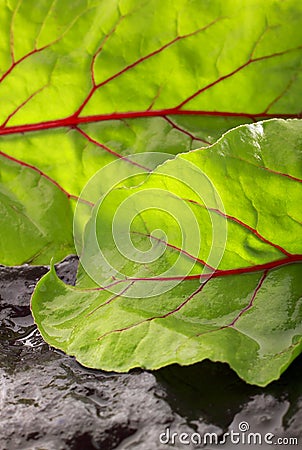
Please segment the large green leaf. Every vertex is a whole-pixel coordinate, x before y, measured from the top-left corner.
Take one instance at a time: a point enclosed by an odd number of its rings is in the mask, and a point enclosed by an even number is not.
[[[0,151],[0,227],[2,235],[0,246],[1,263],[10,265],[13,261],[20,263],[31,262],[43,264],[54,256],[59,259],[75,251],[71,232],[73,216],[69,201],[65,193],[40,175],[39,171],[2,156]]]
[[[132,187],[117,186],[99,200],[86,227],[78,287],[67,286],[59,280],[53,269],[40,280],[32,299],[32,312],[41,333],[48,343],[74,356],[84,365],[107,370],[125,371],[137,366],[153,369],[176,362],[185,365],[208,358],[226,362],[248,383],[264,385],[277,378],[302,349],[302,247],[301,243],[302,159],[302,121],[274,119],[250,125],[243,125],[227,133],[215,144],[210,147],[182,154],[158,167],[142,183],[140,174],[132,177]]]
[[[220,0],[177,1],[164,0],[137,1],[129,0],[77,0],[69,3],[56,1],[8,0],[0,4],[0,96],[1,100],[0,129],[2,158],[13,157],[16,171],[35,172],[50,184],[64,192],[71,205],[66,207],[59,203],[54,206],[59,216],[69,212],[85,184],[96,171],[110,162],[133,153],[149,151],[175,154],[213,143],[225,131],[241,123],[277,116],[298,117],[300,113],[301,84],[302,6],[297,1],[255,0],[248,1]],[[3,215],[2,226],[10,241],[16,238],[16,246],[1,246],[1,263],[14,264],[26,261],[49,263],[50,253],[44,251],[45,240],[38,231],[33,233],[30,218],[32,207],[20,200],[18,218],[20,233],[15,235],[11,214]],[[67,226],[63,233],[58,230],[48,234],[47,241],[56,260],[62,257],[62,244],[70,248],[72,228]],[[50,225],[55,219],[51,209],[44,214]],[[1,189],[6,190],[5,175],[1,181]],[[125,172],[130,164],[124,157]],[[27,237],[33,235],[34,247]],[[8,167],[3,162],[1,174]],[[37,221],[36,229],[44,227]],[[15,196],[13,191],[6,195]]]

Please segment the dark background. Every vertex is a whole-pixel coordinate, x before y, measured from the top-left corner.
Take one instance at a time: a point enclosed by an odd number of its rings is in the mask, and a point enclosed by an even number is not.
[[[50,348],[42,339],[36,329],[30,313],[30,296],[37,281],[49,269],[45,266],[8,267],[0,266],[0,449],[5,450],[62,450],[121,449],[150,450],[162,448],[198,448],[180,444],[160,445],[158,436],[169,427],[172,432],[204,433],[215,432],[220,435],[232,429],[237,432],[240,421],[248,421],[251,432],[273,433],[278,437],[299,437],[300,446],[279,445],[273,448],[302,448],[302,357],[297,358],[279,380],[264,388],[247,385],[226,365],[207,361],[187,367],[173,365],[154,372],[135,370],[127,374],[117,374],[85,369],[72,358]],[[57,266],[58,275],[67,283],[74,284],[77,265],[77,257],[69,257]],[[265,444],[259,447],[228,444],[215,447],[225,449],[258,448],[264,449],[273,447]],[[210,446],[200,448],[216,448]]]

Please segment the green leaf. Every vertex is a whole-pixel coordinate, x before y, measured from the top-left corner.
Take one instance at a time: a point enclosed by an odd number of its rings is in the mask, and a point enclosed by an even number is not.
[[[77,287],[67,286],[56,277],[54,268],[39,281],[32,299],[32,311],[40,332],[49,344],[75,356],[84,366],[124,372],[136,366],[153,369],[174,363],[185,365],[206,359],[226,362],[248,383],[264,385],[278,378],[302,349],[302,244],[298,238],[301,234],[302,168],[302,121],[274,119],[250,125],[243,125],[227,133],[212,146],[180,155],[158,167],[142,183],[140,174],[131,177],[132,187],[117,186],[104,195],[93,209],[93,213],[85,229],[84,244]]]
[[[73,215],[69,200],[64,192],[51,183],[36,170],[3,156],[0,151],[0,225],[2,236],[0,243],[1,264],[9,265],[15,262],[22,264],[29,263],[42,264],[53,259],[58,260],[75,251],[73,241],[72,229]]]
[[[68,216],[83,188],[96,171],[113,161],[122,158],[125,173],[130,164],[126,157],[132,153],[157,152],[175,154],[213,143],[227,130],[242,123],[273,117],[299,117],[301,92],[302,5],[295,1],[255,0],[248,2],[230,0],[194,1],[151,0],[147,2],[131,0],[76,0],[69,9],[64,2],[45,0],[39,2],[39,8],[34,1],[9,0],[1,7],[0,54],[0,130],[2,158],[14,157],[17,171],[20,165],[23,171],[40,173],[41,179],[65,193],[67,199],[66,212]],[[37,222],[33,233],[28,213],[18,216],[20,234],[15,234],[11,214],[2,215],[2,224],[10,242],[15,240],[16,246],[1,246],[0,259],[7,264],[19,264],[25,261],[49,263],[50,253],[44,252],[43,223]],[[52,247],[55,260],[64,255],[59,248],[71,249],[71,227],[62,232],[48,233],[47,244]],[[56,213],[48,207],[44,218],[51,224]],[[6,174],[0,182],[1,190],[7,191]],[[28,210],[28,206],[20,200],[19,210]],[[62,214],[61,204],[52,206]],[[8,167],[3,163],[1,174]],[[34,245],[27,237],[30,232]]]

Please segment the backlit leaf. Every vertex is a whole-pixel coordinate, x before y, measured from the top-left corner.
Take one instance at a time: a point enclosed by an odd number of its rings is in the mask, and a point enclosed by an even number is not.
[[[1,262],[12,264],[49,262],[51,254],[57,260],[72,249],[72,226],[68,218],[83,187],[94,173],[112,161],[123,158],[125,172],[130,164],[125,157],[133,153],[160,152],[173,155],[213,143],[227,130],[237,125],[271,117],[299,117],[301,110],[302,5],[296,1],[254,0],[250,1],[218,0],[207,1],[167,0],[134,1],[130,0],[76,0],[66,7],[66,2],[54,1],[10,0],[1,2],[0,15],[0,111],[1,189],[18,204],[12,214],[1,214],[1,226],[8,243],[1,246]],[[51,185],[47,189],[52,192],[49,203],[57,203],[43,211],[43,218],[49,222],[46,239],[43,223],[35,220],[33,210],[41,208],[43,201],[36,198],[37,191],[27,193],[32,202],[16,198],[15,188],[8,192],[5,170],[32,172],[28,177],[39,177]],[[51,224],[65,214],[66,226],[52,228]],[[70,206],[56,199],[62,196],[54,187],[64,192]],[[20,233],[12,229],[16,220]],[[51,252],[45,251],[45,244],[51,248]],[[13,156],[8,165],[3,162]]]
[[[108,192],[95,207],[85,231],[84,245],[77,287],[66,286],[58,278],[53,269],[40,280],[32,299],[32,311],[41,333],[48,343],[76,357],[83,365],[107,370],[126,371],[136,366],[153,369],[174,363],[185,365],[205,359],[227,362],[243,379],[252,384],[265,385],[277,378],[300,352],[302,344],[302,243],[301,239],[302,161],[301,121],[275,119],[250,125],[244,125],[228,132],[214,146],[182,154],[160,166],[136,187],[117,187]]]

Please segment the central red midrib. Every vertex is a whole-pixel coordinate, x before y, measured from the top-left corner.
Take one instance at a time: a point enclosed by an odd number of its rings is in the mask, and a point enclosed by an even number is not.
[[[240,117],[252,119],[269,118],[301,118],[301,113],[283,114],[260,113],[250,114],[242,112],[211,111],[193,110],[184,110],[176,108],[167,108],[169,109],[142,111],[134,111],[105,114],[101,114],[89,116],[77,117],[73,115],[65,118],[52,120],[36,123],[11,126],[0,128],[0,135],[8,135],[12,134],[39,131],[56,128],[65,127],[75,127],[82,124],[104,121],[140,118],[149,117],[163,117],[169,115],[196,115],[207,116],[230,117]]]
[[[127,331],[140,325],[159,319],[164,319],[179,311],[193,298],[202,291],[211,278],[209,276],[195,291],[174,309],[164,314],[150,317],[141,321],[125,326],[126,327],[111,330],[98,337],[97,341],[101,340],[107,336],[116,333],[120,333],[124,331]],[[218,328],[202,333],[197,334],[196,337],[200,337],[201,335],[225,329],[225,328],[234,327],[236,323],[242,316],[245,312],[252,308],[257,295],[261,288],[267,276],[269,269],[273,268],[267,264],[261,277],[257,284],[257,285],[249,302],[231,322]],[[117,295],[115,295],[105,303],[94,309],[93,312],[103,306],[118,298],[129,288],[135,283],[133,282],[144,279],[132,279],[131,283]],[[290,259],[292,263],[296,260],[302,261],[302,255],[294,255],[291,257],[286,258],[282,261],[288,260]],[[222,276],[221,273],[228,274],[234,274],[234,270],[229,270],[227,271],[216,271],[212,276],[218,273]],[[236,269],[238,274],[241,269],[240,269]],[[184,277],[186,280],[188,277]]]
[[[105,36],[100,45],[92,56],[90,68],[91,76],[91,88],[85,98],[74,113],[68,117],[60,119],[56,119],[33,124],[24,124],[6,127],[4,126],[0,127],[0,135],[19,133],[49,129],[59,127],[74,127],[83,123],[87,123],[108,120],[143,117],[161,116],[179,114],[189,114],[234,117],[246,117],[251,119],[275,117],[284,118],[293,118],[302,117],[300,112],[289,114],[271,114],[267,113],[269,107],[260,113],[252,114],[237,112],[207,111],[202,111],[186,110],[184,106],[204,92],[236,74],[252,64],[265,60],[283,56],[288,53],[302,49],[302,45],[266,55],[254,57],[255,50],[262,36],[257,39],[254,48],[247,61],[236,68],[205,85],[193,93],[177,105],[166,109],[154,111],[151,108],[144,111],[135,111],[106,114],[98,114],[93,116],[79,117],[81,113],[92,97],[98,89],[148,60],[161,53],[180,41],[185,40],[208,29],[226,17],[218,17],[211,22],[198,29],[183,35],[177,35],[172,39],[164,44],[127,65],[119,71],[111,76],[99,82],[95,80],[95,67],[96,59],[102,51],[105,44],[111,36],[115,33],[118,26],[125,16],[120,16],[117,22]],[[35,48],[16,61],[11,47],[12,64],[0,78],[0,83],[19,65],[26,59],[37,53],[41,52],[59,41],[60,37],[40,48]],[[11,118],[20,107],[9,115],[4,124]],[[277,98],[281,98],[282,92]],[[23,103],[26,104],[28,100]]]
[[[214,270],[210,272],[212,277],[225,276],[235,274],[247,273],[264,270],[268,270],[279,266],[293,262],[302,261],[302,255],[289,253],[281,247],[267,240],[255,230],[234,217],[225,215],[225,217],[233,219],[256,234],[260,239],[272,245],[287,255],[287,257],[279,260],[273,261],[269,263],[241,268],[225,270],[215,270],[204,261],[196,258],[196,262],[201,262],[204,266]],[[94,207],[94,204],[69,193],[58,183],[39,169],[34,166],[17,159],[0,151],[0,155],[10,160],[35,171],[59,188],[68,198],[74,199],[80,201]],[[158,281],[181,280],[208,278],[210,274],[201,274],[199,275],[192,275],[172,277],[164,277],[142,278],[138,279],[134,278],[127,278],[123,280],[117,280],[117,283],[129,280],[136,281]],[[181,250],[170,244],[166,244],[173,248]],[[187,252],[182,250],[180,251],[191,257]],[[212,210],[222,214],[219,210],[213,210]],[[200,206],[203,206],[196,202],[192,201]]]
[[[97,338],[97,342],[101,340],[107,336],[114,333],[118,333],[129,330],[145,323],[153,321],[157,319],[164,319],[176,313],[182,309],[193,298],[203,290],[206,285],[210,280],[208,277],[195,291],[174,309],[164,314],[150,317],[141,321],[131,324],[122,328],[110,330]],[[249,302],[231,322],[218,328],[219,329],[213,329],[202,333],[198,333],[195,337],[199,337],[205,334],[226,329],[224,328],[234,327],[236,323],[242,316],[246,312],[252,308],[257,295],[261,288],[267,276],[269,269],[265,269],[257,285]],[[133,285],[134,281],[132,281],[121,293],[111,297],[110,302],[115,299],[120,297],[126,290]],[[101,306],[105,306],[109,302],[106,302],[93,310],[93,312]],[[302,255],[294,255],[296,256],[300,256],[302,261]]]
[[[122,279],[114,279],[111,283],[106,286],[95,288],[78,289],[85,292],[88,291],[102,291],[108,289],[125,282],[152,281],[158,282],[173,281],[184,281],[206,279],[212,278],[216,278],[233,275],[237,275],[257,272],[266,271],[293,263],[302,262],[302,254],[293,254],[291,256],[277,260],[266,263],[240,268],[220,270],[219,269],[213,272],[211,272],[193,275],[180,276],[168,277],[139,277],[141,278],[130,277]]]
[[[210,280],[212,278],[208,277],[195,291],[180,304],[172,310],[162,315],[157,316],[153,316],[138,322],[129,325],[122,328],[114,329],[107,332],[97,338],[97,342],[101,340],[107,336],[114,333],[118,333],[129,330],[145,323],[153,321],[157,319],[164,319],[179,311],[194,297],[203,290],[203,289]],[[252,308],[257,295],[263,284],[267,276],[268,272],[270,268],[268,263],[254,291],[250,301],[230,323],[222,326],[218,329],[214,329],[204,333],[200,333],[195,336],[198,337],[204,334],[210,333],[216,331],[222,330],[225,328],[234,327],[236,323],[241,317],[245,312]],[[132,279],[131,283],[124,289],[120,293],[113,296],[105,303],[94,309],[92,312],[94,312],[102,306],[104,306],[119,297],[129,288],[133,285],[135,281],[142,280],[144,279]],[[237,270],[237,274],[241,269],[235,269],[233,270],[223,271],[217,271],[211,276],[215,277],[215,274],[219,273],[221,274],[216,276],[221,276],[222,272],[226,275],[234,274],[234,270]],[[290,259],[294,262],[293,260],[297,260],[302,261],[302,255],[293,255],[293,257],[283,259]],[[188,279],[188,277],[184,277],[184,279]],[[114,284],[118,284],[115,281]],[[119,280],[122,281],[127,281],[125,280]]]
[[[256,272],[264,270],[268,270],[285,265],[296,262],[302,262],[302,254],[293,254],[291,256],[277,260],[262,264],[240,268],[221,270],[217,270],[212,273],[204,274],[182,276],[168,277],[161,277],[139,278],[129,278],[124,281],[163,281],[184,280],[188,280],[204,278],[208,278],[209,276],[213,278],[226,276],[233,275]]]

